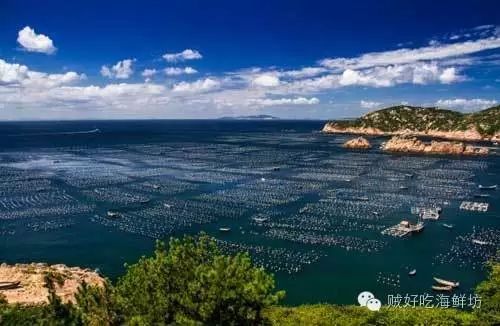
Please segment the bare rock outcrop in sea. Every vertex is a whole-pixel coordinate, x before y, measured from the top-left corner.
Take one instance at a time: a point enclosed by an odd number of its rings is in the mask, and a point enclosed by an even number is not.
[[[366,138],[362,137],[358,137],[349,140],[344,143],[343,146],[344,148],[353,149],[368,149],[372,147],[372,146],[368,140]]]
[[[56,279],[54,286],[56,295],[60,297],[63,302],[75,302],[75,295],[83,281],[90,285],[104,286],[105,280],[96,272],[89,269],[85,269],[78,267],[69,267],[63,264],[49,265],[42,263],[21,264],[9,265],[4,263],[0,265],[0,282],[11,282],[15,283],[20,282],[18,286],[11,289],[0,289],[0,294],[6,299],[8,303],[31,304],[40,304],[47,303],[49,294],[46,282],[46,276],[49,275]]]
[[[425,154],[439,154],[462,155],[474,156],[479,155],[488,155],[489,151],[488,148],[469,145],[462,142],[436,141],[434,140],[429,143],[424,142],[414,137],[395,136],[383,143],[381,147],[382,151],[391,152],[420,153]]]

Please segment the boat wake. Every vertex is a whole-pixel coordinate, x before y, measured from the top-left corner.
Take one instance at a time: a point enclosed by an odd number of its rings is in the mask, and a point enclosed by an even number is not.
[[[33,133],[13,134],[7,136],[11,137],[15,137],[34,136],[48,136],[67,135],[88,134],[93,134],[102,132],[97,128],[94,129],[90,130],[79,131],[59,132],[38,133]]]

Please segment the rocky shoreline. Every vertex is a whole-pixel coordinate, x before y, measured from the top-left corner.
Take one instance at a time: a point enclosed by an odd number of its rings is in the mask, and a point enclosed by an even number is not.
[[[425,137],[463,141],[483,141],[500,142],[500,134],[498,132],[491,136],[485,136],[480,133],[473,127],[465,130],[449,131],[436,130],[432,129],[424,131],[419,131],[406,129],[388,132],[375,128],[355,127],[341,127],[333,122],[327,122],[322,129],[322,133],[343,134],[363,135],[370,136],[403,136],[407,137],[411,136],[416,137]]]
[[[407,137],[395,136],[382,144],[381,148],[383,151],[390,152],[416,153],[431,154],[445,154],[454,155],[477,156],[481,156],[490,154],[488,148],[469,145],[462,142],[438,141],[433,140],[429,143],[421,141],[415,137]]]
[[[104,286],[105,279],[96,272],[92,270],[78,267],[69,267],[62,264],[50,265],[43,263],[20,264],[8,265],[4,263],[0,265],[0,282],[10,282],[18,285],[10,289],[0,289],[0,296],[4,298],[8,303],[31,304],[40,304],[47,303],[49,293],[46,278],[49,276],[54,279],[54,287],[56,295],[60,297],[63,302],[75,302],[75,296],[80,285],[84,282],[90,285]]]

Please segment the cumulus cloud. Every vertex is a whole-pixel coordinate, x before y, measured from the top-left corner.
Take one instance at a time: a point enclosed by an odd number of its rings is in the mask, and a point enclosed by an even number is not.
[[[135,59],[126,59],[118,62],[110,68],[104,64],[101,68],[100,72],[102,76],[110,78],[122,79],[126,79],[133,75],[133,68],[132,66]]]
[[[254,99],[250,99],[246,102],[250,105],[263,106],[269,106],[292,105],[312,105],[317,104],[321,101],[315,97],[308,98],[302,97],[297,97],[295,98],[282,98],[274,99],[266,98]]]
[[[362,100],[360,101],[360,105],[362,108],[369,109],[374,109],[379,107],[383,104],[382,103],[373,101],[368,101]]]
[[[164,73],[169,76],[175,76],[185,74],[196,74],[198,71],[195,69],[191,67],[186,67],[182,68],[176,67],[168,67],[164,69]]]
[[[163,55],[163,57],[166,61],[170,62],[174,62],[190,60],[194,60],[201,59],[202,57],[201,53],[199,51],[190,49],[185,49],[184,51],[177,53],[167,53]]]
[[[141,74],[143,77],[148,78],[152,77],[153,76],[157,73],[157,70],[155,69],[144,69]]]
[[[184,81],[174,85],[172,89],[175,92],[195,93],[211,91],[220,87],[220,82],[214,79],[210,78],[202,79],[190,83]]]
[[[499,101],[478,98],[472,99],[458,98],[453,99],[442,99],[438,100],[435,104],[437,107],[441,107],[455,109],[459,109],[465,111],[471,111],[475,110],[484,109],[496,105]]]
[[[279,85],[280,84],[280,80],[277,76],[269,74],[263,74],[257,76],[253,79],[252,83],[257,86],[268,87],[274,87]]]
[[[31,87],[39,89],[42,88],[50,88],[73,83],[77,81],[85,79],[85,75],[70,71],[63,74],[51,74],[30,70],[27,66],[18,64],[12,64],[0,59],[0,86],[5,85]]]
[[[18,36],[17,41],[26,51],[32,52],[36,52],[48,54],[52,54],[56,51],[56,47],[53,45],[53,41],[47,36],[42,34],[37,34],[33,28],[27,26],[18,32]]]

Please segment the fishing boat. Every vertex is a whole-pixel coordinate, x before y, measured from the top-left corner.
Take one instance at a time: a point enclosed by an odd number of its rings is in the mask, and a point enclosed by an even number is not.
[[[436,291],[448,291],[448,292],[453,290],[453,287],[451,286],[432,286],[432,289]]]
[[[497,187],[497,185],[483,186],[485,185],[479,185],[478,188],[482,190],[495,190]]]
[[[220,226],[219,231],[223,232],[227,232],[231,231],[231,228],[227,227],[221,227]]]
[[[449,281],[435,277],[432,278],[438,283],[444,286],[446,286],[454,288],[459,286],[459,282],[455,282]]]
[[[119,211],[110,210],[107,212],[107,216],[110,218],[118,218],[122,217],[121,213],[117,212]]]
[[[0,290],[6,290],[15,289],[19,287],[20,285],[20,281],[16,281],[12,282],[0,282]]]
[[[408,275],[411,276],[417,275],[416,274],[416,269],[411,269],[413,270],[409,271]]]
[[[454,227],[452,224],[448,224],[444,223],[441,225],[446,228],[451,229]]]
[[[262,223],[267,221],[269,219],[266,217],[260,217],[256,216],[258,217],[253,217],[253,220],[258,223]]]
[[[487,245],[491,243],[484,241],[476,239],[472,239],[472,242],[475,244],[483,245]]]

